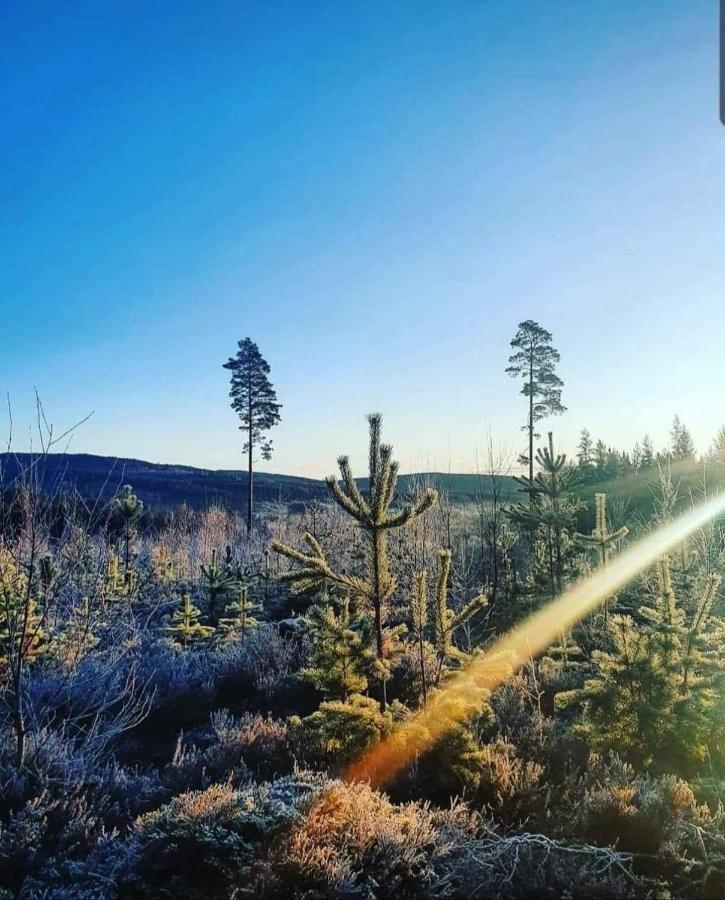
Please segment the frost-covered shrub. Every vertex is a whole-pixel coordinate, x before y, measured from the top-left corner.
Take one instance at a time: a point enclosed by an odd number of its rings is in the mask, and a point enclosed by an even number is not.
[[[282,830],[293,825],[305,803],[324,786],[322,777],[300,775],[261,785],[251,784],[238,789],[220,783],[205,790],[181,795],[162,808],[138,819],[133,836],[136,858],[132,871],[122,889],[122,896],[143,896],[199,898],[228,898],[238,889],[250,885],[252,864],[262,850],[262,845],[273,840]]]
[[[90,856],[99,852],[102,843],[109,844],[114,838],[106,832],[100,813],[93,801],[82,795],[55,798],[46,792],[32,799],[0,825],[0,884],[13,892],[32,897],[34,888],[41,893],[41,888],[60,887],[82,879],[78,877],[76,871]]]
[[[546,796],[543,787],[543,767],[536,762],[522,759],[513,744],[499,737],[490,743],[482,743],[471,728],[460,724],[445,734],[405,772],[401,774],[391,786],[392,795],[397,799],[409,798],[432,799],[442,805],[457,797],[462,797],[495,816],[497,823],[507,827],[518,826],[543,818]]]
[[[529,900],[585,897],[589,900],[643,900],[660,896],[656,884],[651,884],[633,875],[628,857],[611,849],[559,843],[539,834],[520,834],[505,837],[490,831],[474,840],[460,842],[443,877],[429,896],[477,900],[493,898],[525,898]]]
[[[509,824],[520,824],[536,818],[542,814],[544,805],[543,778],[543,768],[538,762],[522,760],[513,744],[500,738],[493,742],[482,746],[478,760],[479,774],[475,796],[477,801],[483,804],[495,814],[497,821]]]
[[[213,714],[211,718],[211,726],[213,734],[211,748],[215,754],[239,754],[245,766],[259,778],[266,779],[289,772],[292,767],[287,738],[287,724],[283,721],[257,715],[248,714],[238,718],[232,717],[226,709]]]
[[[243,640],[232,642],[216,653],[212,659],[214,676],[217,681],[224,681],[238,692],[261,695],[267,704],[280,697],[282,691],[287,691],[291,682],[296,681],[296,674],[306,662],[308,650],[306,638],[301,634],[283,635],[278,625],[266,624],[256,630]]]
[[[489,732],[491,739],[499,735],[516,747],[517,751],[523,758],[535,760],[548,767],[549,763],[556,761],[555,766],[560,768],[561,747],[559,745],[554,719],[543,713],[539,695],[541,685],[532,681],[531,672],[524,671],[507,680],[493,693],[490,701],[495,719]]]
[[[284,722],[250,714],[235,719],[226,709],[211,714],[209,726],[189,740],[180,735],[173,758],[163,772],[163,781],[176,793],[207,787],[212,783],[222,781],[236,785],[249,781],[252,776],[264,779],[288,773],[293,766],[287,742],[287,728]]]
[[[268,845],[253,870],[253,880],[244,886],[258,897],[449,897],[461,898],[586,896],[596,898],[650,897],[649,887],[632,875],[627,857],[612,850],[558,843],[540,835],[526,834],[503,838],[460,801],[447,810],[436,810],[420,802],[396,805],[364,784],[329,782],[325,789],[313,796],[292,826],[281,831],[276,841]]]
[[[475,819],[462,804],[444,812],[432,810],[418,803],[394,805],[383,795],[370,789],[366,784],[331,782],[313,800],[295,826],[283,834],[273,853],[266,856],[260,866],[255,887],[261,896],[320,896],[401,897],[428,896],[451,853],[462,838],[475,830]]]
[[[699,809],[690,785],[673,775],[659,776],[637,775],[631,767],[613,754],[606,758],[593,756],[591,763],[572,795],[575,833],[581,834],[584,839],[602,845],[615,845],[625,850],[648,854],[676,855],[691,830],[692,825],[702,819],[705,810]]]

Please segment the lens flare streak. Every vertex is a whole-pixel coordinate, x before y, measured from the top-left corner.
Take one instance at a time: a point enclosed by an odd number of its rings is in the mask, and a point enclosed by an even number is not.
[[[367,751],[349,766],[343,776],[345,780],[365,781],[379,788],[434,744],[451,729],[477,712],[490,692],[528,661],[634,578],[704,525],[725,512],[725,493],[709,500],[644,538],[594,574],[575,583],[549,604],[498,640],[484,653],[472,661],[466,669],[456,674],[445,687],[436,693],[425,706],[396,727],[391,735]]]

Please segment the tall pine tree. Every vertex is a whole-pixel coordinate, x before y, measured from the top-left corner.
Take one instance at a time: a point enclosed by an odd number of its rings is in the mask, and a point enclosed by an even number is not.
[[[523,379],[522,393],[528,400],[528,408],[527,424],[521,429],[528,433],[528,455],[522,458],[528,465],[530,481],[534,480],[534,440],[540,436],[536,432],[536,423],[548,416],[564,413],[566,409],[561,403],[562,380],[556,375],[555,366],[560,360],[560,353],[552,346],[552,334],[532,320],[527,320],[519,324],[517,332],[510,345],[515,351],[509,358],[509,365],[505,370],[510,376]]]
[[[230,398],[232,407],[241,420],[240,429],[246,435],[242,451],[247,453],[248,469],[247,530],[251,532],[253,511],[253,476],[254,448],[259,445],[263,460],[271,459],[272,441],[265,437],[265,433],[279,422],[281,405],[277,401],[276,393],[269,379],[270,366],[262,356],[256,343],[249,338],[239,341],[237,354],[222,365],[231,372]]]

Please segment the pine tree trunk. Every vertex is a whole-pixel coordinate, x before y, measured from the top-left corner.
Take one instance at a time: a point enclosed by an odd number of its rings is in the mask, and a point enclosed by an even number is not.
[[[421,672],[422,688],[423,704],[427,705],[427,681],[425,669],[424,646],[422,629],[419,634],[419,651]]]
[[[23,667],[22,657],[13,671],[12,705],[11,709],[12,723],[16,741],[16,748],[15,761],[17,770],[21,770],[25,762],[26,744],[26,730],[24,717],[22,693]]]
[[[605,597],[603,605],[603,618],[605,629],[608,625],[609,601],[609,597]],[[601,558],[601,565],[602,569],[606,568],[607,562],[607,556],[604,544],[602,544],[600,548]]]
[[[15,715],[14,727],[16,738],[16,770],[22,770],[25,760],[26,733],[25,729],[24,718],[21,710]]]
[[[491,566],[492,575],[491,584],[491,605],[493,606],[496,602],[498,591],[499,574],[498,555],[498,529],[497,525],[498,515],[498,509],[494,505],[493,515],[493,519],[491,531],[492,543]]]
[[[248,480],[247,525],[247,535],[251,533],[252,526],[253,504],[253,408],[251,392],[252,391],[251,378],[251,370],[248,375],[249,409],[248,440]]]
[[[530,373],[529,386],[530,391],[529,400],[529,476],[530,486],[533,486],[534,472],[533,452],[534,438],[534,405],[533,382],[533,352],[530,358],[529,375]],[[529,503],[533,505],[534,497],[533,493],[529,493]]]
[[[385,567],[385,535],[382,529],[377,528],[372,531],[373,567],[373,575],[374,595],[373,599],[374,611],[374,622],[376,642],[376,655],[379,660],[383,662],[384,647],[382,621],[382,607],[384,587],[382,583],[382,574]],[[386,712],[387,706],[386,680],[384,675],[381,680],[381,712]]]
[[[251,429],[250,427],[248,455],[248,482],[247,515],[247,534],[250,534],[252,526],[253,502],[253,471],[252,442]]]

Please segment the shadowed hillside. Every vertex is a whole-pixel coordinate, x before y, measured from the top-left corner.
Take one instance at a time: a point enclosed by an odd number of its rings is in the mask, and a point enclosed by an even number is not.
[[[170,508],[185,502],[196,509],[216,504],[235,510],[242,510],[246,497],[247,473],[241,470],[210,470],[181,465],[159,464],[133,459],[125,459],[84,454],[50,454],[37,464],[43,465],[42,480],[47,490],[52,491],[75,488],[86,498],[107,500],[113,496],[122,484],[130,482],[143,501],[155,508]],[[254,477],[255,495],[258,500],[267,502],[300,503],[327,499],[328,493],[322,480],[286,475],[257,472]],[[491,496],[492,484],[491,477],[466,474],[431,473],[399,476],[399,492],[404,495],[414,483],[425,482],[458,502]],[[29,454],[1,453],[2,485],[10,485],[21,469],[28,468],[34,458]],[[506,500],[512,499],[516,488],[512,478],[495,476]],[[367,479],[357,479],[363,487]]]

